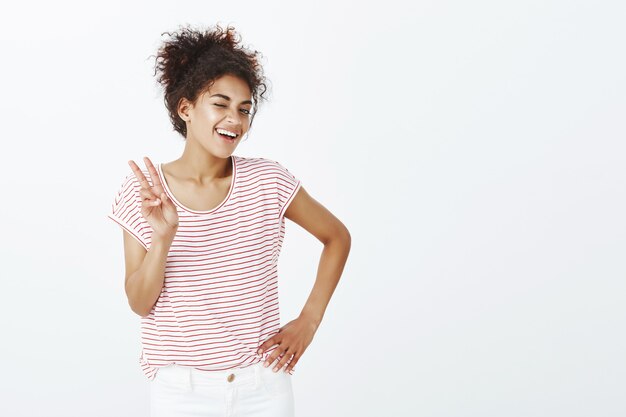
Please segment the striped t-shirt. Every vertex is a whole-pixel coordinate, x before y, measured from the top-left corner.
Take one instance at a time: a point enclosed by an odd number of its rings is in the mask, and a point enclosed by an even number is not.
[[[301,186],[300,181],[276,160],[232,155],[233,169],[229,193],[219,205],[208,211],[191,210],[179,202],[169,189],[159,163],[155,165],[164,190],[178,209],[179,225],[167,256],[162,291],[148,316],[141,318],[141,351],[139,363],[148,380],[154,380],[159,367],[174,363],[207,371],[215,371],[243,367],[265,360],[277,346],[270,347],[261,358],[256,352],[259,345],[278,332],[280,325],[277,264],[285,232],[284,212]],[[107,215],[140,242],[146,250],[150,249],[152,228],[141,214],[140,183],[131,171],[122,184]],[[148,170],[142,169],[144,176],[152,184]]]

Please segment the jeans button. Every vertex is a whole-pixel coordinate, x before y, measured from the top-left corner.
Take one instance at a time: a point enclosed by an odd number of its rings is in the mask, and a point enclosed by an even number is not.
[[[227,378],[228,382],[232,382],[234,380],[235,376],[234,374],[230,374]]]

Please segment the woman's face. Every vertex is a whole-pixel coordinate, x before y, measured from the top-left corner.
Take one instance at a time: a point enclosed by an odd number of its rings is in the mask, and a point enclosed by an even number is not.
[[[240,78],[230,75],[225,75],[216,79],[208,91],[199,96],[195,106],[185,99],[178,114],[187,122],[187,140],[193,140],[217,157],[226,158],[232,154],[249,128],[252,108],[251,92],[246,82]],[[218,133],[222,128],[237,135],[234,140],[223,134]]]

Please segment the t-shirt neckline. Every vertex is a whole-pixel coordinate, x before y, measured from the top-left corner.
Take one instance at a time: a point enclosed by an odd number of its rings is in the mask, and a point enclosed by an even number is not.
[[[232,171],[230,188],[228,193],[222,202],[218,204],[214,209],[203,211],[193,210],[188,207],[184,205],[179,201],[177,199],[170,190],[162,170],[162,162],[158,164],[158,170],[159,178],[168,197],[172,199],[173,202],[183,210],[195,214],[209,214],[215,212],[223,206],[229,201],[234,189],[236,179],[237,171],[237,164],[236,162],[237,158],[234,154],[231,155],[232,165]]]

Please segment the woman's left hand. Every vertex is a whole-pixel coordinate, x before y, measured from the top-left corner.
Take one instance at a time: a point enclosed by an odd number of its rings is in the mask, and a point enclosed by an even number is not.
[[[300,316],[285,325],[274,335],[261,344],[257,352],[262,355],[266,350],[277,344],[278,345],[267,359],[264,365],[266,367],[274,363],[275,360],[282,355],[282,357],[273,370],[275,372],[279,371],[284,365],[289,363],[285,371],[291,373],[291,371],[311,342],[319,324],[306,316]]]

